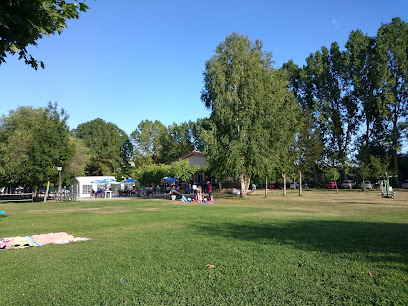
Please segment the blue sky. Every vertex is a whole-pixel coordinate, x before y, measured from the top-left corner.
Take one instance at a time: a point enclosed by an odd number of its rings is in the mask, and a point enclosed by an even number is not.
[[[291,59],[301,66],[309,54],[336,41],[343,47],[351,31],[359,29],[370,35],[375,35],[381,23],[389,23],[393,17],[399,17],[408,22],[408,0],[338,1],[278,1],[256,0],[248,1],[234,0],[180,1],[88,0],[89,11],[82,14],[80,20],[69,21],[68,28],[62,34],[40,40],[37,47],[28,49],[36,58],[45,61],[46,69],[35,71],[14,57],[9,57],[6,63],[0,66],[0,87],[1,115],[20,106],[46,106],[49,101],[55,101],[69,113],[69,128],[74,128],[79,124],[98,118],[114,123],[129,134],[145,119],[158,120],[167,125],[205,117],[208,113],[200,99],[200,93],[203,87],[204,62],[212,56],[217,45],[233,32],[248,35],[251,40],[260,39],[264,42],[264,50],[272,52],[276,68]]]

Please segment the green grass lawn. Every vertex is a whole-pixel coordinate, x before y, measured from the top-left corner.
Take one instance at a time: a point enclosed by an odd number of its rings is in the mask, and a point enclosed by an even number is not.
[[[377,192],[342,191],[338,194],[334,191],[306,191],[301,198],[293,191],[283,198],[278,191],[270,192],[267,199],[258,191],[244,200],[229,196],[220,197],[217,204],[189,204],[156,199],[110,200],[58,203],[28,203],[0,204],[0,210],[6,211],[7,217],[0,217],[0,237],[22,236],[64,231],[75,236],[88,237],[94,240],[63,245],[49,245],[31,248],[0,251],[0,305],[45,305],[49,304],[68,305],[105,305],[138,304],[159,305],[164,304],[215,305],[280,305],[285,304],[308,305],[347,304],[408,305],[408,192],[397,192],[396,199],[382,199]],[[207,264],[216,266],[208,269]]]

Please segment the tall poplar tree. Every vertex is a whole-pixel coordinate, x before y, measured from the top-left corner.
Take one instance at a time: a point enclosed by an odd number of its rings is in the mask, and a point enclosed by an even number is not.
[[[360,120],[358,110],[358,106],[352,95],[352,85],[346,77],[346,67],[344,59],[344,53],[339,50],[338,43],[333,42],[330,49],[323,47],[314,54],[312,54],[306,59],[307,65],[303,68],[308,85],[308,88],[312,88],[311,94],[306,97],[314,101],[308,103],[315,105],[318,117],[319,127],[322,133],[323,138],[326,143],[326,152],[329,159],[334,161],[342,170],[344,176],[346,162],[349,150],[355,135],[357,134]]]
[[[227,36],[224,42],[218,45],[213,56],[205,63],[204,81],[205,83],[201,98],[207,108],[212,111],[208,123],[208,129],[203,131],[203,136],[207,145],[205,150],[208,166],[212,176],[218,179],[222,179],[228,176],[239,178],[241,185],[241,196],[246,197],[251,177],[258,177],[271,170],[276,161],[276,156],[287,148],[288,143],[292,142],[294,135],[292,128],[297,110],[293,95],[287,90],[287,83],[284,73],[273,69],[271,54],[262,50],[262,42],[258,40],[252,42],[245,36],[234,33]]]
[[[400,149],[401,129],[407,121],[408,111],[408,24],[403,21],[399,18],[393,18],[391,24],[383,24],[380,28],[377,34],[377,48],[378,60],[377,67],[381,76],[381,84],[380,88],[382,100],[381,112],[388,123],[391,136],[391,149],[393,157],[393,163],[395,174],[399,173],[398,164],[398,150]]]

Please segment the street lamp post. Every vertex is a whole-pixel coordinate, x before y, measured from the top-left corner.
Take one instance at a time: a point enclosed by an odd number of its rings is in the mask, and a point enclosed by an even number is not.
[[[61,187],[61,175],[62,167],[57,167],[57,169],[59,173],[59,188],[58,192],[59,192],[60,199],[62,202]]]

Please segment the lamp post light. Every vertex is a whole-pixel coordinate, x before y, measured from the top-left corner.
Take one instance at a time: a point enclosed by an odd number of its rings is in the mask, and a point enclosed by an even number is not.
[[[57,167],[57,169],[59,173],[59,187],[58,191],[59,193],[60,199],[62,202],[61,189],[61,175],[62,167]]]

